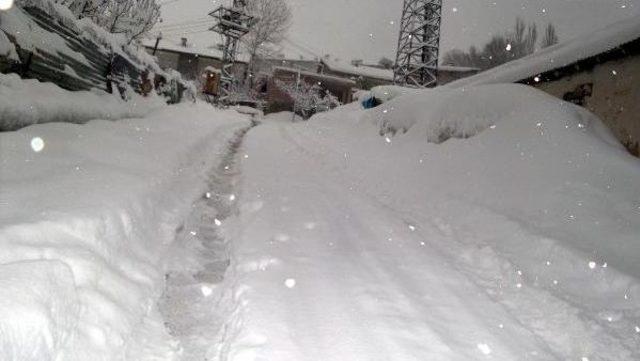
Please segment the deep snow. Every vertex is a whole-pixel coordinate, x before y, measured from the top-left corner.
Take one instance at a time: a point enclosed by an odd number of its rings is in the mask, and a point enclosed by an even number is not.
[[[221,361],[336,360],[530,360],[631,361],[640,359],[640,162],[626,153],[595,116],[582,109],[521,85],[490,85],[399,94],[377,108],[363,111],[357,102],[294,124],[287,113],[268,115],[240,141],[250,125],[248,116],[199,104],[162,107],[142,119],[113,122],[100,120],[83,125],[49,123],[0,134],[0,357],[4,360],[217,360]]]
[[[595,116],[582,109],[521,85],[499,85],[457,90],[434,90],[399,97],[373,110],[364,111],[356,104],[316,116],[308,123],[287,124],[281,114],[248,133],[244,151],[250,156],[244,162],[240,215],[222,225],[232,242],[231,263],[223,288],[227,290],[221,304],[228,316],[214,359],[227,360],[605,360],[640,360],[640,187],[640,163],[617,144]]]
[[[166,105],[166,100],[152,92],[150,97],[143,97],[132,91],[127,94],[131,99],[125,102],[118,94],[111,94],[98,90],[73,92],[63,89],[52,83],[44,83],[34,79],[22,79],[16,74],[0,74],[0,131],[14,130],[28,125],[55,122],[82,123],[95,119],[116,120],[126,118],[141,118],[153,110],[157,110]]]
[[[143,119],[117,121],[95,120],[83,125],[56,123],[30,126],[17,131],[0,134],[0,273],[0,360],[78,360],[174,360],[181,355],[181,345],[168,332],[157,306],[165,287],[165,272],[170,269],[176,230],[190,212],[190,205],[206,191],[209,170],[218,166],[229,147],[229,142],[250,125],[248,118],[233,111],[216,111],[209,105],[182,104],[157,110]]]

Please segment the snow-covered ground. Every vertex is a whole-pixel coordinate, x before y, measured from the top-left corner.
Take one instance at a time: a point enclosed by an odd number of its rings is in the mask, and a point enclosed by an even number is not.
[[[53,123],[31,126],[17,131],[0,134],[0,313],[0,360],[54,360],[58,361],[117,360],[174,360],[181,354],[181,346],[165,327],[165,319],[158,310],[157,302],[165,291],[165,273],[174,269],[176,231],[191,212],[192,203],[204,194],[209,180],[209,171],[219,166],[231,145],[250,125],[247,116],[231,111],[216,111],[209,105],[182,104],[158,109],[142,119],[114,121],[95,120],[83,125]],[[189,268],[189,252],[183,251],[184,268]]]
[[[216,348],[209,352],[213,359],[228,360],[611,360],[640,360],[640,187],[640,162],[624,152],[594,116],[579,108],[521,85],[501,85],[455,90],[439,90],[403,96],[367,112],[354,105],[314,117],[309,123],[288,124],[280,114],[248,133],[243,152],[249,156],[243,163],[240,214],[222,225],[231,242],[231,264],[222,288],[227,291],[220,304],[228,316]]]
[[[249,116],[196,103],[162,107],[137,120],[92,121],[84,125],[49,123],[0,134],[0,360],[216,360],[220,361],[349,360],[527,360],[632,361],[640,359],[640,163],[626,153],[597,118],[584,110],[521,85],[487,85],[400,94],[377,108],[363,111],[357,102],[294,124],[290,113],[271,114],[250,130]]]
[[[45,83],[32,79],[21,79],[17,74],[0,74],[0,130],[14,130],[29,125],[39,123],[60,122],[83,123],[93,119],[117,120],[117,119],[142,117],[153,110],[158,109],[165,105],[166,100],[154,94],[147,99],[131,91],[129,95],[132,99],[128,101],[123,101],[119,94],[109,94],[99,90],[74,92],[67,91],[52,83]]]

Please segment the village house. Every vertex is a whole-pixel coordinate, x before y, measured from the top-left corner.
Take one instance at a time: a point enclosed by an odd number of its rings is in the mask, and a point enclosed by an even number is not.
[[[187,38],[182,38],[178,41],[171,39],[160,39],[156,47],[156,39],[147,39],[143,41],[143,45],[149,53],[157,57],[159,65],[164,69],[173,69],[178,71],[187,80],[201,80],[207,68],[221,69],[222,65],[222,51],[214,46],[204,46],[200,44],[191,43]],[[240,55],[233,68],[237,77],[243,78],[247,70],[247,60]]]
[[[393,70],[358,64],[352,64],[341,61],[325,58],[320,60],[316,70],[320,73],[343,78],[353,80],[356,84],[357,89],[369,90],[374,87],[384,85],[389,85],[393,84],[394,77]]]
[[[530,85],[561,99],[583,106],[598,115],[627,149],[636,156],[640,156],[640,21],[636,18],[630,18],[591,33],[586,34],[561,44],[544,49],[527,57],[503,65],[466,79],[450,84],[454,87],[483,84],[512,82]]]

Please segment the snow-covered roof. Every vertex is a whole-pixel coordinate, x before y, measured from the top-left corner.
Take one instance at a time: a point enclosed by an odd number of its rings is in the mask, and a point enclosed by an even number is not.
[[[382,69],[364,65],[356,66],[337,60],[325,59],[320,60],[329,70],[337,72],[356,75],[365,77],[378,79],[392,81],[394,78],[393,70],[389,69]]]
[[[640,17],[636,16],[575,38],[548,48],[543,49],[531,55],[502,65],[473,76],[450,83],[446,87],[459,87],[463,86],[496,83],[509,83],[521,81],[577,62],[609,51],[615,48],[640,38]]]
[[[287,72],[296,74],[299,73],[304,76],[314,77],[319,78],[326,79],[331,81],[343,83],[347,83],[355,86],[355,82],[352,80],[326,74],[307,71],[305,71],[293,68],[283,67],[274,67],[274,72],[279,71]]]
[[[448,65],[439,65],[438,68],[439,71],[442,71],[454,73],[458,72],[462,73],[475,72],[477,72],[481,70],[479,68],[469,67],[456,66]]]
[[[219,59],[222,59],[223,55],[223,51],[209,44],[199,44],[188,42],[186,46],[183,46],[181,40],[169,39],[161,39],[158,45],[158,50],[161,50],[194,55]],[[142,44],[147,48],[155,48],[156,39],[143,39]],[[237,60],[241,62],[247,62],[248,60],[245,54],[238,54]]]

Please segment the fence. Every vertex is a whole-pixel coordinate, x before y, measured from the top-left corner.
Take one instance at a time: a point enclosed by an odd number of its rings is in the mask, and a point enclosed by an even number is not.
[[[19,61],[0,54],[0,73],[18,73],[21,77],[54,83],[62,88],[72,91],[98,89],[111,93],[116,89],[130,88],[139,93],[145,93],[155,86],[163,89],[163,95],[167,96],[170,102],[179,102],[185,87],[182,83],[160,70],[157,66],[153,70],[150,65],[145,65],[126,52],[124,47],[113,49],[101,44],[86,33],[68,26],[60,19],[37,7],[25,7],[19,9],[15,8],[11,11],[18,11],[22,22],[26,19],[34,37],[43,33],[56,35],[57,45],[49,44],[25,44],[20,41],[20,34],[13,29],[5,29],[0,21],[0,28],[15,48]],[[149,74],[155,74],[155,79],[149,79]],[[168,83],[172,86],[162,86]]]

